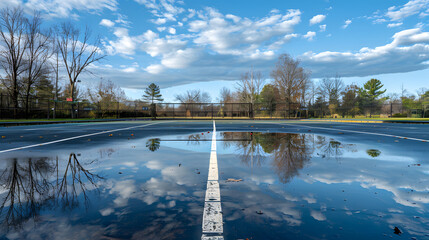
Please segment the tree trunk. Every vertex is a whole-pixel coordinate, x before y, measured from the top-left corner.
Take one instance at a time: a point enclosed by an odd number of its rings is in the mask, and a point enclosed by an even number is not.
[[[30,89],[28,87],[26,91],[25,108],[26,106],[25,113],[26,119],[28,119],[29,115],[28,117],[29,113],[29,93]]]
[[[74,98],[75,86],[74,82],[71,82],[71,99],[72,97],[71,101],[72,99],[71,106],[71,118],[74,119],[75,117],[75,109],[74,100],[75,100]]]

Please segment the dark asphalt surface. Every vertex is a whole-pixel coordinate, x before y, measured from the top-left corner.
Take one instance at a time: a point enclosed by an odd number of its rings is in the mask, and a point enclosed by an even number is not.
[[[37,146],[26,150],[43,150],[69,148],[76,149],[83,148],[97,144],[113,144],[117,141],[131,140],[137,138],[156,137],[170,135],[197,133],[212,131],[212,121],[182,121],[138,121],[91,123],[75,123],[47,125],[0,127],[0,153],[5,150],[54,141],[90,134],[97,134],[92,136],[87,136],[42,146]],[[429,151],[429,125],[384,123],[348,123],[305,121],[278,121],[272,120],[266,121],[216,120],[217,131],[270,132],[305,133],[333,136],[337,138],[346,138],[350,141],[389,145],[393,144],[400,145],[412,151]],[[384,136],[384,134],[393,136]]]

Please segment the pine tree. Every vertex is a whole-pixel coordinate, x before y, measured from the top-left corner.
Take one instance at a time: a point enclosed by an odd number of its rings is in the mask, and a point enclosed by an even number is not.
[[[154,104],[154,101],[163,101],[162,95],[160,92],[160,88],[156,84],[152,83],[145,89],[145,91],[143,95],[143,99],[152,103],[150,104]]]
[[[369,108],[370,117],[372,116],[372,112],[380,108],[380,102],[384,100],[384,98],[378,98],[387,91],[386,90],[382,90],[380,89],[384,86],[379,79],[372,79],[368,81],[364,84],[364,87],[359,90],[360,96],[360,100],[361,109],[367,109]]]

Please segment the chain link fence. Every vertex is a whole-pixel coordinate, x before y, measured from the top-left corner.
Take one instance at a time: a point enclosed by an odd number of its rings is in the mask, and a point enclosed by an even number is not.
[[[162,103],[151,104],[143,101],[100,102],[78,101],[72,102],[65,99],[52,100],[33,97],[29,97],[27,105],[26,97],[19,97],[16,105],[10,96],[4,94],[0,94],[0,119],[58,119],[71,118],[72,114],[72,105],[74,105],[75,117],[80,118],[171,118],[202,119],[288,119],[311,118],[343,118],[376,117],[384,118],[395,117],[429,117],[429,106],[423,105],[412,108],[406,107],[400,103],[394,103],[358,106],[310,106],[306,107],[298,103],[278,103],[274,102],[266,103]]]

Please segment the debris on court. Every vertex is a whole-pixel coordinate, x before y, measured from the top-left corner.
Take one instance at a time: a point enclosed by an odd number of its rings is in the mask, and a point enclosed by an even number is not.
[[[402,232],[401,231],[398,227],[395,226],[394,229],[394,234],[401,235]]]
[[[240,179],[228,178],[226,181],[227,182],[240,182],[244,180]]]

